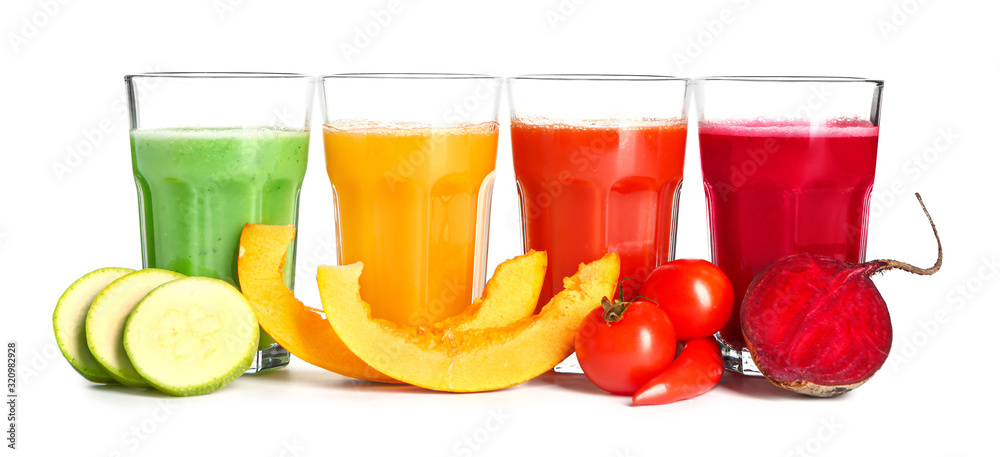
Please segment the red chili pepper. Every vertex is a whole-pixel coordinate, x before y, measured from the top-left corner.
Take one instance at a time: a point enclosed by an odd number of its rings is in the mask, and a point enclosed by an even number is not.
[[[650,405],[671,403],[695,397],[708,391],[720,381],[723,371],[723,362],[718,344],[713,337],[703,337],[688,340],[681,352],[671,365],[640,388],[633,396],[633,405]]]

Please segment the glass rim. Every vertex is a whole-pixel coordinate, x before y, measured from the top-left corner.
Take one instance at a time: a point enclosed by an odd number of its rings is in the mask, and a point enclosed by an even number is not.
[[[506,78],[510,81],[583,81],[588,82],[611,81],[661,82],[672,81],[679,81],[690,82],[689,78],[675,76],[659,75],[619,74],[586,73],[574,74],[566,73],[568,74],[529,74]]]
[[[361,73],[341,73],[321,75],[319,78],[324,81],[328,79],[334,80],[341,79],[374,79],[397,80],[449,80],[453,79],[458,80],[502,80],[502,77],[484,74],[464,73],[447,73],[397,72],[381,72],[367,73],[363,72]]]
[[[710,76],[693,78],[692,81],[696,83],[710,81],[725,82],[723,81],[736,82],[792,82],[815,83],[836,83],[840,82],[867,83],[871,83],[880,86],[884,85],[884,80],[860,77],[838,76]]]
[[[148,72],[150,73],[130,74],[125,76],[126,81],[137,78],[167,78],[190,79],[268,79],[272,78],[307,79],[311,79],[314,77],[308,74],[298,73],[264,72]]]

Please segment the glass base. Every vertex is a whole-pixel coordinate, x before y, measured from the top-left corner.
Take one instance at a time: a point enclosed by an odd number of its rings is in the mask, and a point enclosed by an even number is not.
[[[276,343],[264,349],[258,350],[251,365],[244,374],[256,374],[281,368],[288,365],[290,360],[290,353]]]
[[[583,371],[579,364],[576,354],[574,353],[558,364],[553,370],[558,373],[583,374]]]
[[[756,366],[748,349],[742,348],[738,350],[725,342],[716,333],[716,339],[720,343],[724,364],[724,368],[728,371],[739,373],[748,376],[759,377],[763,376]]]

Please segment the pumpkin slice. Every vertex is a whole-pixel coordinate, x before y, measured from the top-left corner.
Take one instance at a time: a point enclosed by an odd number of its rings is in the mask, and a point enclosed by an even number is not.
[[[295,230],[293,226],[279,226],[246,224],[241,235],[237,265],[240,288],[245,297],[249,300],[262,328],[284,348],[306,362],[347,377],[378,382],[395,383],[399,382],[373,369],[349,351],[331,329],[322,313],[306,306],[294,297],[292,292],[285,284],[282,275],[287,247],[294,238]]]
[[[378,382],[399,382],[379,372],[353,354],[343,343],[329,324],[323,312],[306,306],[296,298],[283,282],[282,271],[286,249],[294,237],[294,226],[279,226],[246,224],[241,237],[238,264],[238,273],[242,291],[249,300],[263,329],[288,351],[309,363],[347,377]],[[505,325],[531,315],[535,308],[544,278],[547,259],[545,252],[532,252],[502,263],[485,286],[483,299],[477,300],[461,314],[422,331],[442,332],[453,326],[464,330]]]
[[[601,299],[614,295],[620,267],[617,254],[611,253],[590,264],[582,264],[576,274],[564,280],[564,288],[537,314],[500,328],[458,331],[449,329],[434,331],[402,326],[371,316],[370,306],[361,299],[358,280],[363,268],[361,263],[344,266],[319,266],[318,277],[321,298],[329,321],[343,342],[352,352],[376,370],[398,380],[433,390],[467,392],[495,390],[522,383],[551,369],[573,352],[574,337],[585,315],[601,304]],[[488,306],[489,300],[485,298],[483,306]]]
[[[458,331],[503,327],[533,314],[537,306],[547,266],[547,252],[530,250],[528,253],[503,262],[497,267],[493,275],[486,284],[481,298],[476,299],[462,313],[432,325],[435,331],[449,330]]]

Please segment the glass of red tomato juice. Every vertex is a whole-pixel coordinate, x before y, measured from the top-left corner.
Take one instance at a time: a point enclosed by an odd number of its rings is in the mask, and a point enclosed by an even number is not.
[[[727,369],[747,375],[760,375],[745,345],[740,322],[740,307],[750,283],[772,262],[789,255],[806,252],[830,256],[853,263],[864,261],[870,198],[874,179],[883,81],[857,78],[827,77],[716,77],[694,80],[693,86],[697,107],[700,154],[705,191],[713,261],[727,274],[734,288],[735,308],[726,326],[716,335],[722,346]]]
[[[627,300],[635,296],[644,278],[657,266],[673,258],[677,218],[677,204],[681,185],[687,130],[686,104],[688,80],[676,77],[624,75],[527,75],[508,79],[511,114],[511,138],[514,168],[520,201],[524,248],[548,252],[549,264],[538,305],[540,309],[562,287],[563,279],[575,273],[580,263],[592,262],[612,250],[621,257],[622,292]],[[558,367],[556,371],[579,372],[572,357]]]

